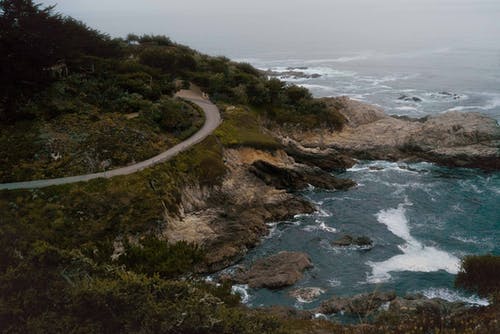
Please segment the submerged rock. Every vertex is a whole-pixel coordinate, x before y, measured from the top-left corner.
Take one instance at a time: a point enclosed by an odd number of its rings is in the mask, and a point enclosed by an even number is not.
[[[277,289],[292,285],[301,279],[305,270],[314,266],[306,253],[284,251],[266,258],[257,260],[249,269],[241,271],[234,276],[234,281],[241,284],[247,284],[252,288],[262,288]]]

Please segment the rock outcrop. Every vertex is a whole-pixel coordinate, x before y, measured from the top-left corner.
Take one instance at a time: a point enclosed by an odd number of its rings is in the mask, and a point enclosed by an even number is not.
[[[221,185],[209,188],[195,185],[186,186],[182,194],[182,203],[179,209],[179,215],[165,216],[166,221],[160,237],[174,243],[180,241],[185,241],[202,246],[205,250],[205,261],[195,269],[200,272],[216,272],[233,264],[239,260],[269,232],[266,222],[287,220],[298,214],[314,213],[315,207],[307,201],[282,189],[278,189],[265,183],[249,171],[253,162],[260,160],[292,168],[295,164],[294,160],[281,150],[271,153],[249,148],[238,149],[225,149],[224,158],[228,173]]]
[[[332,245],[335,246],[340,247],[357,246],[365,248],[369,248],[373,245],[373,241],[369,238],[365,236],[357,237],[353,237],[349,235],[345,235],[342,237],[332,242]]]
[[[317,287],[307,287],[305,288],[301,288],[294,290],[289,293],[290,296],[296,299],[300,302],[305,303],[309,303],[315,300],[316,299],[326,291],[322,289]]]
[[[355,164],[355,160],[347,155],[339,152],[330,148],[325,149],[309,148],[304,147],[289,138],[283,140],[285,152],[290,156],[293,157],[296,162],[310,166],[319,168],[326,171],[331,171],[342,172],[351,167]]]
[[[411,295],[404,297],[398,297],[391,301],[388,310],[391,314],[397,314],[420,313],[440,315],[448,315],[464,311],[468,306],[462,302],[451,302],[438,298],[429,299],[421,295]]]
[[[339,297],[335,296],[324,302],[314,311],[325,314],[332,314],[340,312],[351,315],[364,316],[368,315],[383,316],[387,315],[392,316],[400,316],[422,314],[426,314],[432,316],[450,316],[467,310],[468,306],[462,302],[451,302],[438,298],[428,298],[420,294],[410,295],[403,297],[396,296],[395,292],[375,292],[371,293],[360,294],[350,297]]]
[[[360,294],[350,297],[341,297],[335,296],[321,303],[320,307],[315,310],[319,313],[326,314],[332,314],[342,312],[348,314],[363,316],[374,312],[381,308],[384,304],[396,299],[396,294],[393,292],[375,292],[371,293]]]
[[[252,288],[262,288],[277,289],[292,285],[301,279],[305,270],[312,267],[313,265],[308,255],[304,253],[284,251],[266,258],[257,260],[249,269],[238,272],[234,278],[235,282],[242,284],[247,284]]]
[[[258,160],[254,162],[250,168],[250,172],[251,172],[262,180],[268,185],[275,187],[278,189],[284,189],[293,191],[306,189],[309,185],[320,188],[327,189],[347,190],[355,185],[354,181],[346,179],[340,179],[335,177],[329,173],[317,168],[313,168],[305,166],[295,166],[292,168],[284,166],[279,166],[262,160]]]
[[[461,167],[475,167],[490,170],[500,170],[500,127],[497,121],[479,113],[471,112],[458,112],[454,111],[419,119],[411,119],[407,117],[395,117],[387,115],[380,108],[344,97],[324,99],[325,103],[336,107],[347,118],[347,123],[341,132],[301,132],[287,133],[285,134],[306,147],[316,147],[325,146],[361,159],[372,159],[420,161],[424,160],[448,166]]]

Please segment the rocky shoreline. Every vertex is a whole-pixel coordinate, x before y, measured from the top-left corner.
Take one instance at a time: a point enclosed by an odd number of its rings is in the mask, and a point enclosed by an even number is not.
[[[474,112],[450,112],[418,119],[386,115],[381,108],[344,97],[321,99],[332,107],[338,108],[347,121],[342,131],[321,130],[317,131],[299,131],[295,129],[276,129],[280,134],[283,141],[296,143],[309,148],[325,147],[357,159],[374,160],[405,161],[409,162],[426,161],[450,167],[457,167],[478,168],[486,170],[500,170],[500,128],[497,121],[482,114]]]
[[[352,167],[357,159],[379,159],[395,161],[428,161],[447,166],[460,167],[476,167],[488,170],[500,170],[500,128],[495,120],[476,113],[459,113],[453,112],[423,119],[412,119],[387,115],[379,108],[346,98],[323,99],[328,105],[339,109],[348,122],[341,131],[322,130],[306,131],[284,127],[270,131],[282,142],[282,148],[271,152],[247,147],[224,149],[224,159],[228,172],[222,185],[212,188],[205,188],[197,185],[184,188],[180,216],[166,217],[167,223],[161,236],[171,242],[186,241],[195,243],[206,249],[206,261],[196,269],[201,273],[214,273],[235,264],[268,233],[268,222],[286,220],[298,214],[309,214],[317,209],[295,193],[310,186],[327,189],[346,191],[356,185],[352,180],[338,178],[331,172],[340,172]],[[300,317],[311,317],[315,314],[345,313],[366,316],[386,312],[440,312],[446,315],[464,311],[468,306],[420,296],[397,297],[394,293],[374,293],[348,297],[334,297],[323,303],[319,308],[305,312],[280,308],[279,313],[294,314]],[[302,276],[302,272],[313,266],[306,253],[282,252],[257,261],[249,268],[240,268],[233,276],[221,275],[219,280],[247,284],[253,288],[278,289],[295,284]],[[342,247],[354,245],[370,250],[371,242],[370,238],[345,236],[335,242],[335,246]],[[300,300],[314,300],[323,292],[318,287],[294,290],[291,295]]]

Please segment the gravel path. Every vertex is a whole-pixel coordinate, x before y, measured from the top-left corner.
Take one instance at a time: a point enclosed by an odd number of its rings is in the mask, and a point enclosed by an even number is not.
[[[59,178],[0,184],[0,190],[5,189],[25,189],[40,188],[49,186],[73,183],[92,180],[98,178],[109,178],[120,175],[128,175],[171,159],[178,154],[188,149],[203,140],[215,130],[221,124],[221,117],[218,108],[207,99],[204,98],[200,93],[190,90],[181,90],[175,95],[178,97],[194,103],[200,107],[205,112],[205,122],[202,128],[191,137],[169,149],[151,158],[132,165],[98,173]]]

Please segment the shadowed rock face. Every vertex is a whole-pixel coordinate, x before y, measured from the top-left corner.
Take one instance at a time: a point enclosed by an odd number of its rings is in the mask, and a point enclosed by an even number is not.
[[[332,149],[320,150],[308,150],[299,146],[297,142],[289,141],[285,145],[285,151],[289,156],[293,157],[296,162],[310,166],[317,167],[326,171],[334,171],[341,172],[351,167],[355,164],[355,160],[348,156],[340,153]]]
[[[293,168],[282,166],[278,166],[262,160],[254,161],[249,171],[264,181],[267,185],[271,185],[279,189],[296,190],[302,190],[306,188],[310,185],[320,188],[327,189],[331,189],[346,190],[354,186],[355,182],[351,180],[337,178],[326,172],[320,169],[306,167],[298,168]]]
[[[418,161],[425,160],[448,166],[481,168],[491,170],[500,170],[500,127],[496,120],[476,112],[450,112],[417,120],[406,117],[393,117],[385,114],[380,108],[346,98],[347,97],[324,99],[325,103],[336,106],[348,121],[342,131],[318,134],[311,132],[288,134],[293,139],[308,147],[318,147],[323,145],[354,156],[361,159],[373,159]]]
[[[394,292],[374,292],[370,293],[361,294],[350,297],[339,297],[335,296],[324,302],[320,306],[316,311],[325,314],[330,314],[342,312],[349,314],[358,315],[362,316],[373,312],[379,309],[382,305],[397,298]]]
[[[284,251],[266,258],[257,260],[248,270],[243,270],[235,275],[234,280],[238,283],[247,284],[252,288],[262,288],[277,289],[292,285],[301,279],[305,270],[314,266],[313,265],[308,255],[304,253]]]

